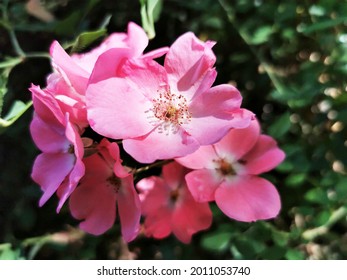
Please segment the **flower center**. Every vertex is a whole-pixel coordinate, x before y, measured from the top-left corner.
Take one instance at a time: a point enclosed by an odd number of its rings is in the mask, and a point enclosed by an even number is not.
[[[233,169],[233,165],[224,159],[218,159],[220,160],[216,160],[217,166],[217,168],[216,168],[221,175],[226,176],[233,176],[237,174],[234,168]]]
[[[109,187],[113,189],[112,190],[116,193],[118,193],[121,186],[121,182],[120,178],[117,177],[113,174],[105,180],[107,181]]]
[[[161,92],[159,93],[159,97],[153,100],[153,108],[154,116],[158,119],[167,123],[174,124],[172,125],[178,126],[187,123],[191,120],[191,114],[188,109],[187,99],[182,95],[172,94],[170,90],[169,91]]]
[[[68,148],[68,151],[66,151],[70,154],[74,154],[75,149],[74,151],[74,145],[70,144]]]
[[[170,192],[170,201],[173,203],[175,203],[177,200],[179,196],[179,189],[177,188],[173,190]]]

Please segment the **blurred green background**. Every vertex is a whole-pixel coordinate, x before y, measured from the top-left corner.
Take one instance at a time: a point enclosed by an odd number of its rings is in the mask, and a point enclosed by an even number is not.
[[[347,150],[347,0],[288,1],[262,0],[163,0],[161,9],[155,12],[155,37],[150,43],[147,51],[160,46],[169,46],[179,35],[192,30],[199,38],[218,41],[214,48],[217,58],[216,66],[218,73],[216,84],[231,83],[237,86],[244,98],[243,107],[252,110],[261,121],[263,132],[272,135],[288,157],[276,170],[264,175],[275,184],[281,194],[282,208],[280,215],[274,220],[251,223],[236,222],[226,217],[213,204],[214,222],[210,229],[195,235],[190,245],[183,245],[172,236],[161,241],[140,236],[128,245],[121,241],[118,224],[104,235],[97,237],[87,235],[77,229],[78,221],[72,219],[66,205],[58,216],[55,212],[57,199],[53,198],[42,208],[37,207],[41,192],[38,186],[30,180],[30,173],[34,158],[39,153],[32,141],[28,129],[32,114],[32,107],[10,126],[0,128],[0,259],[290,259],[347,259],[347,179],[346,174]],[[22,50],[26,53],[47,52],[52,41],[57,40],[63,44],[72,43],[80,33],[106,27],[108,32],[125,32],[129,20],[141,25],[140,4],[139,0],[96,0],[82,1],[72,0],[42,1],[43,7],[55,17],[46,22],[28,14],[25,1],[0,0],[2,10],[0,21],[0,101],[4,120],[15,100],[18,107],[13,112],[21,112],[30,98],[28,87],[33,83],[44,87],[46,77],[51,70],[49,59],[40,57],[21,58],[10,35],[15,33]]]

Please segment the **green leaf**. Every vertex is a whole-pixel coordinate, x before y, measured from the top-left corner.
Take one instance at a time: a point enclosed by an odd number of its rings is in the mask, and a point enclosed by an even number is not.
[[[289,233],[287,232],[277,230],[273,230],[272,232],[272,236],[275,243],[280,246],[282,247],[286,246],[289,240]]]
[[[55,33],[61,36],[71,36],[75,34],[79,22],[81,17],[81,11],[79,10],[73,12],[65,18],[55,23],[54,29]]]
[[[13,124],[27,109],[31,107],[32,103],[32,101],[25,103],[21,101],[16,100],[12,106],[8,113],[4,118],[0,118],[0,134],[3,130],[3,129]]]
[[[237,239],[236,239],[232,242],[233,244],[231,248],[230,248],[232,252],[234,246],[240,254],[239,258],[246,259],[253,259],[260,253],[265,250],[266,247],[264,243],[260,242],[256,239],[251,240],[253,239],[246,237],[241,237]]]
[[[323,210],[323,211],[318,214],[318,215],[314,217],[314,220],[315,226],[320,226],[324,225],[328,222],[331,215],[331,212],[327,210]]]
[[[290,249],[286,252],[285,257],[288,260],[304,260],[305,258],[305,256],[303,252],[298,250],[292,249]]]
[[[80,34],[72,45],[71,48],[71,53],[78,52],[84,49],[90,45],[97,40],[105,35],[107,31],[106,29],[102,29],[95,31],[85,32]]]
[[[347,20],[347,17],[339,17],[339,18],[321,21],[307,26],[306,25],[302,26],[299,28],[299,32],[301,32],[307,35],[317,31],[321,31],[325,29],[332,28],[343,23]]]
[[[250,41],[250,43],[256,45],[264,43],[268,41],[272,33],[274,32],[272,26],[263,26],[259,28],[258,28],[253,35],[249,37]]]
[[[337,199],[342,201],[347,199],[347,178],[341,178],[337,184],[335,188],[336,193],[337,197]]]
[[[141,6],[141,12],[140,10],[141,16],[143,29],[145,30],[149,38],[149,39],[153,39],[155,36],[155,29],[154,24],[159,18],[162,8],[162,0],[140,0]]]
[[[323,189],[319,188],[315,188],[313,189],[312,189],[305,194],[305,199],[311,202],[322,204],[325,204],[329,202],[329,200],[327,196],[327,194]]]
[[[276,246],[272,246],[274,247],[269,247],[266,249],[261,253],[262,257],[262,258],[272,260],[284,259],[283,258],[286,252],[286,249],[282,247]]]
[[[286,185],[292,187],[297,187],[301,185],[305,182],[306,178],[307,177],[305,173],[300,173],[296,174],[292,174],[287,177],[285,181]]]
[[[291,126],[290,118],[290,114],[291,113],[287,112],[282,115],[269,127],[268,132],[270,135],[277,139],[281,137],[286,134],[289,130]]]
[[[202,247],[205,249],[212,251],[222,251],[226,249],[228,247],[230,239],[231,239],[232,235],[230,232],[219,232],[217,233],[209,234],[203,237],[202,242]]]
[[[11,245],[12,244],[6,243],[4,244],[0,244],[0,260],[15,260],[22,259],[20,256],[20,250],[18,249],[13,249]]]

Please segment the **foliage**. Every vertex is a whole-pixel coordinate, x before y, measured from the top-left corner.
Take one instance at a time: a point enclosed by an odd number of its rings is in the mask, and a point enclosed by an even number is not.
[[[117,226],[101,237],[89,236],[76,229],[76,222],[69,215],[66,208],[57,216],[55,210],[56,201],[52,200],[41,209],[37,205],[41,190],[30,179],[31,166],[36,153],[28,132],[32,111],[26,113],[0,135],[0,159],[0,259],[39,258],[76,259],[117,258],[166,259],[347,259],[347,202],[346,157],[347,81],[347,31],[346,22],[347,6],[345,1],[331,0],[301,1],[191,0],[166,0],[163,4],[160,14],[152,15],[148,5],[147,14],[149,24],[158,19],[154,26],[156,35],[148,48],[171,44],[182,33],[191,30],[201,38],[214,40],[218,42],[214,48],[217,58],[218,83],[230,82],[238,87],[244,98],[244,107],[254,111],[261,121],[263,131],[273,136],[286,153],[286,160],[274,171],[266,175],[277,186],[282,198],[282,212],[275,220],[252,223],[240,223],[227,218],[214,206],[214,224],[210,230],[196,235],[190,245],[183,245],[173,237],[162,240],[150,240],[141,237],[126,246],[119,238]],[[28,14],[22,1],[10,1],[0,21],[0,106],[4,120],[12,122],[29,106],[30,96],[27,90],[31,82],[44,86],[45,77],[50,70],[49,62],[45,57],[50,44],[55,39],[69,46],[84,32],[106,28],[108,33],[125,30],[128,21],[141,22],[141,6],[138,0],[118,1],[69,1],[45,1],[46,8],[55,16],[55,20],[46,24]],[[79,37],[83,48],[95,41]],[[95,33],[96,44],[99,40],[99,33]]]

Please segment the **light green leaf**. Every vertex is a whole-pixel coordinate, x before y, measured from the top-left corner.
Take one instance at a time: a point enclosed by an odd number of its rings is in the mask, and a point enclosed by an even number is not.
[[[11,125],[32,105],[32,101],[30,101],[27,103],[22,102],[17,100],[18,101],[15,101],[8,113],[4,118],[0,118],[0,133],[2,132],[3,128],[5,128]]]
[[[315,188],[310,190],[305,194],[305,199],[311,202],[313,202],[321,204],[325,204],[329,202],[329,200],[327,196],[327,194],[323,189],[319,188]]]
[[[268,41],[270,37],[273,32],[273,30],[272,26],[263,26],[259,28],[258,28],[253,35],[249,37],[250,41],[250,43],[256,45],[264,43]]]
[[[274,241],[277,245],[282,247],[286,246],[289,240],[289,234],[288,232],[280,231],[275,229],[273,230],[272,231],[272,237]]]
[[[143,29],[145,30],[149,38],[149,39],[153,39],[155,36],[155,31],[154,22],[156,22],[159,18],[162,8],[162,0],[140,0],[141,6],[141,12],[140,10],[141,16]]]
[[[202,247],[208,250],[213,251],[222,251],[226,249],[228,247],[230,239],[231,239],[232,235],[230,232],[217,232],[219,233],[215,233],[204,236],[204,238],[202,240]]]
[[[305,256],[303,252],[298,250],[292,249],[290,249],[286,252],[285,257],[288,260],[304,260],[305,258]]]
[[[6,243],[4,244],[0,244],[0,260],[13,260],[24,259],[20,257],[20,250],[18,249],[13,249],[11,245],[12,244]]]

